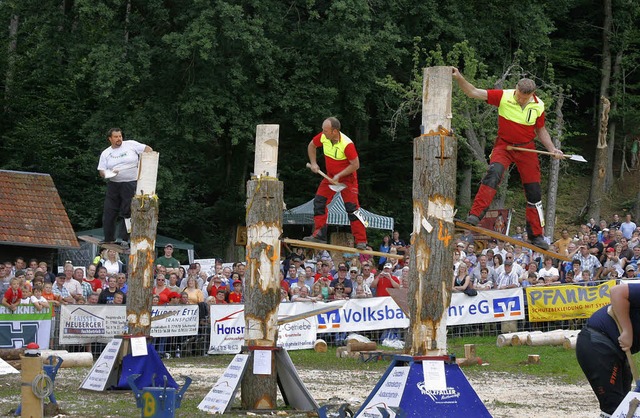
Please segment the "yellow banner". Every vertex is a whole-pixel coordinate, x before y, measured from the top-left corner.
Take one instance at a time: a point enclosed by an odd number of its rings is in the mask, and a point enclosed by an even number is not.
[[[529,322],[551,321],[571,319],[588,318],[598,309],[610,303],[610,289],[616,284],[615,280],[610,280],[597,286],[565,285],[525,288],[528,305]]]

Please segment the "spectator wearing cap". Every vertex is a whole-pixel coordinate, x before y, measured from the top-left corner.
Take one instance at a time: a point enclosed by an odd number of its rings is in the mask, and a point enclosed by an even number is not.
[[[486,248],[482,250],[482,254],[487,255],[487,253],[490,249],[492,251],[492,255],[495,255],[495,250],[497,246],[497,240],[495,239],[489,239]],[[491,260],[491,258],[488,259]]]
[[[464,259],[466,256],[466,249],[468,245],[466,242],[462,241],[461,241],[456,244],[456,249],[458,250],[459,254],[460,255],[459,260],[464,260]]]
[[[397,277],[396,277],[391,274],[393,265],[390,263],[385,263],[382,271],[376,276],[371,285],[371,289],[376,289],[376,296],[378,297],[389,296],[388,289],[391,288],[400,288],[400,283]]]
[[[605,250],[605,254],[606,259],[603,265],[603,270],[600,278],[607,279],[615,279],[624,275],[624,269],[622,264],[623,260],[620,256],[622,247],[622,244],[617,243],[614,248],[610,247]]]
[[[352,291],[353,286],[352,281],[347,275],[348,270],[346,265],[341,263],[338,268],[337,277],[330,282],[330,290],[333,292],[336,286],[344,287],[344,295],[350,295]]]
[[[233,283],[233,291],[228,295],[228,299],[229,303],[242,303],[243,299],[242,285],[242,281],[236,279]]]
[[[316,282],[322,279],[324,281],[328,281],[329,284],[333,279],[333,277],[330,273],[330,271],[331,265],[329,261],[323,261],[320,266],[320,271],[316,274],[314,278],[314,282]]]
[[[498,273],[496,285],[496,289],[504,289],[515,288],[520,287],[520,283],[518,275],[514,272],[513,267],[513,260],[507,259],[504,263],[503,269]]]
[[[168,274],[173,272],[177,273],[180,266],[179,261],[175,258],[173,256],[174,247],[172,243],[167,243],[164,248],[164,255],[157,258],[154,263],[156,266],[160,265],[165,267]]]
[[[216,297],[218,290],[222,289],[226,291],[227,289],[225,285],[222,281],[222,277],[218,274],[214,274],[210,279],[206,290],[207,290],[207,294],[213,297]]]
[[[625,268],[625,278],[630,279],[636,279],[638,278],[637,269],[634,265],[630,264]]]

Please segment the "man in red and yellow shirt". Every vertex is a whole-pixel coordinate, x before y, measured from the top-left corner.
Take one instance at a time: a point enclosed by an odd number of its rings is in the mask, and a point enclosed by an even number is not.
[[[482,180],[466,222],[476,226],[492,202],[506,169],[513,163],[519,171],[527,202],[526,215],[528,239],[532,244],[544,249],[550,247],[544,239],[544,221],[541,198],[540,176],[540,167],[537,153],[509,150],[508,145],[535,150],[534,140],[536,136],[549,152],[556,154],[555,158],[562,158],[563,152],[555,147],[545,127],[544,103],[534,94],[536,87],[534,80],[522,78],[513,90],[480,90],[464,79],[457,68],[452,68],[452,75],[464,93],[471,98],[483,100],[492,105],[498,107],[498,132],[487,172]]]
[[[319,169],[317,162],[317,148],[322,147],[324,155],[327,175],[337,182],[343,183],[347,186],[341,193],[350,222],[352,231],[356,244],[356,248],[366,249],[367,240],[365,227],[358,216],[359,208],[357,171],[359,167],[359,158],[354,143],[350,138],[340,131],[341,125],[338,119],[334,117],[329,117],[322,123],[322,132],[316,135],[310,142],[308,146],[308,154],[310,162],[310,168],[316,174]],[[303,239],[309,241],[327,243],[327,207],[336,193],[329,188],[330,182],[323,178],[318,188],[314,200],[314,231],[312,235]]]

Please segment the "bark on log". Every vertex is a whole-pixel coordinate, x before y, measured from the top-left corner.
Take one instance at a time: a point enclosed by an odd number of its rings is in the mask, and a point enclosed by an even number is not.
[[[24,348],[19,348],[21,349],[0,349],[0,357],[4,360],[19,360],[21,355],[23,355],[25,350]]]
[[[139,168],[139,175],[136,193],[132,200],[130,249],[131,249],[129,268],[127,303],[127,323],[128,333],[132,335],[149,337],[151,328],[151,316],[155,252],[159,208],[158,199],[156,195],[156,182],[159,158],[159,153],[155,152],[142,153]]]
[[[369,351],[373,351],[377,350],[377,344],[374,342],[368,342],[370,343],[352,341],[347,344],[347,350],[350,352]]]
[[[260,155],[260,164],[256,164],[257,176],[247,182],[246,222],[247,226],[247,266],[244,285],[245,307],[245,345],[250,346],[275,347],[277,339],[277,313],[280,300],[280,243],[279,238],[282,232],[283,184],[275,176],[277,165],[277,154],[271,149],[278,144],[278,125],[259,125],[256,134],[256,159]],[[242,408],[246,410],[276,409],[277,389],[275,357],[272,350],[272,371],[270,375],[254,375],[253,370],[253,362],[249,361],[248,368],[241,383]],[[261,146],[268,146],[271,150],[264,151]]]
[[[456,178],[457,144],[450,132],[451,122],[451,96],[452,88],[451,67],[430,67],[424,73],[422,122],[424,134],[414,140],[413,193],[413,228],[411,243],[409,302],[410,324],[406,351],[412,355],[447,355],[446,336],[446,311],[450,303],[451,293],[451,267],[453,263],[454,209],[456,193]]]

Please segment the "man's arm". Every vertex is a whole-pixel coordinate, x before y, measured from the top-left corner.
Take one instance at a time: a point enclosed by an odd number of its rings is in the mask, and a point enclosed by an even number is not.
[[[315,173],[318,173],[319,167],[317,163],[317,154],[316,147],[312,140],[309,144],[307,148],[311,171]]]
[[[340,172],[335,175],[334,174],[333,180],[337,182],[342,177],[348,176],[349,175],[358,170],[360,165],[359,162],[359,157],[357,157],[353,160],[349,160],[349,166],[348,166]]]
[[[539,128],[534,128],[538,138],[548,151],[555,154],[558,154],[558,156],[554,156],[554,158],[562,158],[563,152],[555,147],[547,130],[545,126]]]
[[[610,292],[611,298],[611,307],[615,314],[622,331],[618,339],[619,344],[622,350],[626,351],[630,349],[633,342],[633,329],[630,316],[630,312],[629,289],[627,284],[621,284],[613,287]]]
[[[485,101],[489,98],[488,97],[487,90],[483,89],[479,89],[474,86],[465,79],[456,67],[452,67],[452,75],[458,84],[461,89],[468,97]]]

